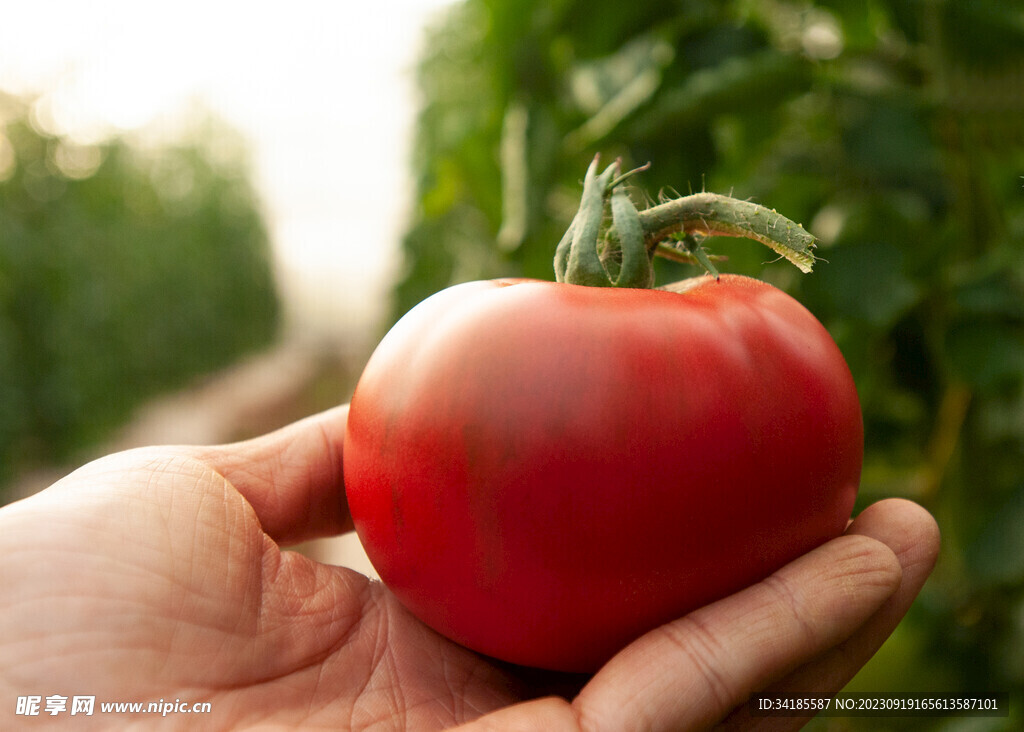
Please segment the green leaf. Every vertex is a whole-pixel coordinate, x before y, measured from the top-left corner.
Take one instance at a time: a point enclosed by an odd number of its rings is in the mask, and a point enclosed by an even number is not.
[[[863,105],[859,114],[844,131],[843,142],[851,163],[858,168],[900,185],[904,185],[921,178],[938,176],[939,160],[931,140],[930,132],[919,112],[909,101],[875,100],[869,105]]]
[[[1000,273],[994,276],[985,277],[975,282],[962,286],[954,295],[955,304],[966,313],[976,316],[1005,316],[1024,321],[1024,293],[1019,284],[1010,278]]]
[[[712,118],[716,115],[775,106],[810,87],[810,75],[807,63],[795,57],[773,50],[766,50],[740,57],[732,57],[714,67],[700,70],[689,75],[682,84],[660,95],[644,118],[629,130],[629,138],[642,139],[652,136],[657,136],[669,129],[692,125]]]
[[[861,320],[879,328],[885,328],[894,323],[920,299],[920,288],[904,271],[902,251],[893,246],[881,242],[834,247],[822,252],[816,274],[804,283],[809,295],[819,302],[824,302],[835,317]]]
[[[946,334],[945,351],[951,370],[962,381],[981,391],[991,391],[1008,383],[1019,383],[1024,375],[1024,328],[1020,324],[998,321],[979,321],[971,319],[957,322]]]
[[[1024,488],[1022,484],[1000,508],[992,514],[975,539],[965,547],[965,560],[972,576],[980,582],[988,584],[1009,584],[1024,581]]]

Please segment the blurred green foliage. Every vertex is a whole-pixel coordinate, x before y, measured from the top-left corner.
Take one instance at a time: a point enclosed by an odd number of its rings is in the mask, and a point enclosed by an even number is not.
[[[395,292],[395,317],[434,291],[461,280],[517,275],[551,279],[552,252],[574,213],[586,165],[595,153],[624,157],[624,167],[654,163],[635,183],[654,193],[707,189],[757,201],[807,225],[820,240],[818,267],[806,277],[753,242],[709,240],[709,248],[730,257],[725,269],[766,279],[792,292],[828,326],[848,359],[862,397],[867,445],[860,505],[888,496],[908,496],[935,513],[945,534],[943,554],[935,574],[904,625],[851,686],[851,690],[1012,691],[1017,711],[1011,721],[997,720],[978,729],[1019,725],[1024,697],[1024,171],[1024,5],[993,0],[820,0],[676,0],[462,0],[434,28],[418,73],[423,102],[415,156],[417,199],[414,222],[404,242],[405,269]],[[687,276],[687,268],[659,263],[661,282]],[[973,728],[956,720],[943,720],[941,729]],[[829,728],[846,729],[844,720],[829,720]]]
[[[210,120],[199,139],[148,150],[120,138],[89,146],[43,132],[33,118],[31,101],[0,94],[0,483],[25,470],[70,458],[110,434],[142,400],[224,365],[268,341],[276,334],[278,303],[270,267],[268,237],[240,155],[227,152],[241,149],[230,131]]]

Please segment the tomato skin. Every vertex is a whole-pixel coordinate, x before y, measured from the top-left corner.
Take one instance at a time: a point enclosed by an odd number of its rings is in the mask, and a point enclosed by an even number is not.
[[[371,357],[352,397],[344,449],[344,476],[351,515],[371,562],[397,597],[424,622],[471,649],[514,663],[568,671],[591,671],[643,632],[758,581],[791,560],[843,531],[853,508],[864,450],[861,412],[850,371],[827,331],[802,305],[781,291],[757,280],[727,275],[718,280],[706,276],[686,292],[599,288],[529,281],[474,282],[449,288],[417,306],[391,330]]]

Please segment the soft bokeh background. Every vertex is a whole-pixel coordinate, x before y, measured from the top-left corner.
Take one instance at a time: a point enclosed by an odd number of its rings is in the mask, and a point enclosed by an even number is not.
[[[388,315],[388,290],[397,266],[398,241],[409,216],[412,190],[408,164],[418,101],[414,74],[425,24],[446,0],[389,0],[359,4],[298,1],[283,8],[270,4],[186,0],[164,8],[125,0],[42,2],[5,4],[0,15],[0,503],[36,490],[96,453],[146,443],[217,442],[253,435],[343,400]]]
[[[0,26],[0,454],[8,500],[100,450],[148,441],[215,441],[253,434],[346,398],[369,350],[385,326],[426,295],[454,282],[508,274],[550,278],[552,250],[572,216],[583,171],[594,152],[654,166],[637,181],[653,197],[704,188],[758,201],[804,223],[821,241],[821,264],[804,277],[753,242],[709,241],[734,271],[762,277],[790,291],[824,321],[844,351],[859,385],[868,444],[860,504],[895,495],[919,500],[939,518],[945,540],[940,564],[910,616],[849,690],[1011,692],[1015,709],[1012,719],[816,720],[812,729],[1020,729],[1024,686],[1024,5],[993,0],[663,1],[575,0],[395,0],[354,10],[343,4],[293,2],[286,17],[269,9],[183,4],[163,16],[136,4],[26,4]],[[687,268],[661,266],[661,280],[687,276]]]

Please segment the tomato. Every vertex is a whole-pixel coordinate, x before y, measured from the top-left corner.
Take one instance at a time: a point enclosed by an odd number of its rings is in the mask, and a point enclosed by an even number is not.
[[[350,511],[367,554],[387,586],[422,621],[470,649],[510,662],[558,670],[591,671],[642,633],[760,580],[793,559],[844,531],[854,503],[861,469],[864,433],[856,390],[848,366],[825,328],[796,300],[768,284],[742,276],[698,277],[677,291],[597,287],[535,281],[490,281],[456,285],[420,303],[388,333],[370,359],[353,395],[344,447],[344,476]]]

